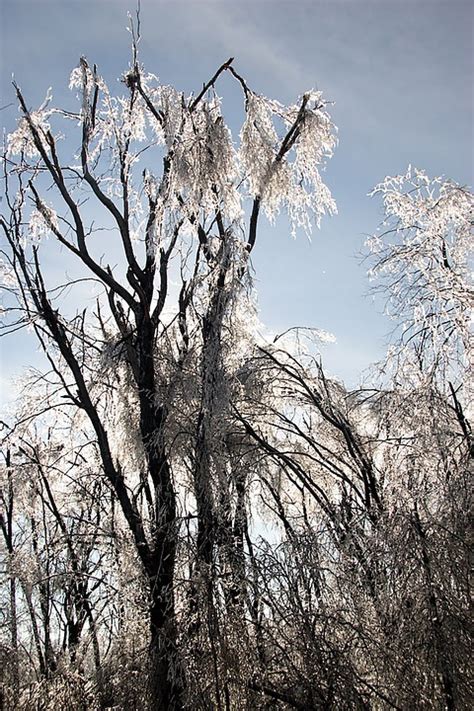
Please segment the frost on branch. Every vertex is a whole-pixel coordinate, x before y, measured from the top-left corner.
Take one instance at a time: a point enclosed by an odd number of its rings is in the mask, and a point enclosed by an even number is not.
[[[267,216],[273,220],[283,207],[287,210],[293,232],[302,227],[309,235],[313,220],[319,226],[322,215],[336,213],[336,205],[320,174],[326,159],[330,157],[336,144],[335,129],[327,112],[320,92],[308,92],[295,104],[287,107],[251,92],[245,84],[246,119],[240,133],[240,146],[236,146],[221,112],[221,100],[212,88],[196,102],[171,86],[161,85],[156,75],[145,73],[138,65],[121,78],[131,92],[131,97],[112,97],[105,83],[83,61],[71,76],[71,87],[80,89],[82,97],[82,120],[88,122],[88,159],[94,161],[107,145],[119,161],[127,141],[150,142],[167,147],[169,163],[165,187],[174,209],[182,208],[190,218],[201,210],[207,215],[217,208],[232,222],[242,218],[242,200],[247,194],[241,189],[244,182],[252,198],[258,198]],[[101,97],[91,119],[93,96],[97,87]],[[136,153],[130,155],[129,164],[139,157]],[[148,126],[153,130],[153,138],[148,135]]]
[[[7,141],[7,155],[12,156],[20,155],[24,154],[28,158],[35,158],[39,156],[39,152],[35,143],[32,131],[33,126],[44,139],[51,128],[49,119],[55,111],[47,108],[52,99],[51,89],[49,89],[41,106],[35,111],[28,114],[28,116],[22,116],[18,122],[17,129],[8,136]]]
[[[321,92],[308,92],[298,103],[288,107],[254,94],[247,97],[247,117],[241,132],[241,145],[240,156],[247,180],[250,194],[254,197],[258,196],[268,217],[272,220],[284,205],[287,209],[293,236],[297,228],[302,228],[309,234],[311,230],[311,218],[315,218],[318,228],[323,214],[336,214],[336,205],[327,187],[322,181],[319,169],[331,155],[336,144],[335,128],[324,108]],[[287,132],[284,139],[279,139],[274,120],[280,120]]]
[[[30,216],[28,227],[28,235],[31,242],[36,243],[40,242],[43,237],[48,235],[51,230],[56,230],[58,226],[58,220],[56,212],[50,207],[39,201],[38,202],[38,209],[33,210]]]
[[[472,255],[472,217],[473,199],[469,190],[453,182],[439,177],[431,179],[422,171],[409,167],[406,174],[387,178],[374,189],[371,195],[381,195],[386,215],[381,231],[366,241],[374,263],[369,275],[380,282],[378,288],[387,294],[387,312],[401,324],[401,348],[393,351],[402,356],[405,366],[409,362],[431,378],[438,372],[459,377],[459,367],[463,371],[472,357],[472,338],[470,330],[474,297],[472,276],[469,266]]]
[[[242,216],[241,199],[237,189],[239,181],[239,171],[236,152],[232,142],[231,134],[222,117],[219,98],[213,96],[207,101],[201,102],[192,113],[184,107],[182,111],[181,123],[179,139],[175,139],[173,158],[172,181],[176,191],[181,190],[186,196],[187,210],[189,217],[202,209],[206,215],[218,209],[231,223]]]

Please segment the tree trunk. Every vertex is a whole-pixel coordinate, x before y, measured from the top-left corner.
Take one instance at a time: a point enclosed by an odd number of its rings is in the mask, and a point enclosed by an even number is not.
[[[177,649],[177,634],[174,616],[174,604],[172,583],[173,579],[174,558],[173,543],[167,555],[163,555],[163,561],[157,574],[149,577],[150,589],[150,634],[148,696],[148,707],[150,711],[179,711],[184,708],[183,699],[183,681]]]

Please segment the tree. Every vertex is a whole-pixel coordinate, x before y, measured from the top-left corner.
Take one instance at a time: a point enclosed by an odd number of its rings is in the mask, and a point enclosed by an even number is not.
[[[406,174],[387,178],[373,189],[372,195],[381,195],[386,215],[381,230],[367,241],[372,261],[371,276],[379,282],[377,287],[386,297],[388,314],[396,320],[400,338],[390,355],[392,363],[398,363],[403,370],[403,377],[413,383],[429,380],[433,384],[443,387],[450,382],[462,382],[465,371],[470,365],[472,357],[472,337],[469,329],[474,298],[469,262],[472,251],[472,195],[467,188],[440,177],[431,179],[425,173],[410,166]]]
[[[20,88],[14,84],[22,116],[3,156],[6,206],[0,220],[7,247],[3,269],[12,302],[7,332],[28,325],[34,331],[49,363],[50,408],[67,412],[72,422],[82,414],[93,440],[83,451],[98,448],[102,475],[124,517],[147,584],[150,638],[150,706],[157,709],[183,708],[186,702],[187,673],[177,652],[180,634],[176,621],[182,563],[177,558],[183,523],[190,514],[196,520],[189,600],[199,628],[202,604],[207,622],[206,645],[211,644],[218,622],[214,609],[217,593],[216,564],[232,566],[233,585],[239,587],[238,570],[243,531],[236,535],[243,512],[246,478],[231,471],[222,456],[234,418],[229,402],[238,385],[238,358],[235,352],[236,314],[248,305],[249,258],[256,242],[260,211],[271,219],[284,206],[294,227],[310,228],[311,220],[336,209],[317,169],[336,145],[333,128],[320,92],[305,93],[295,105],[285,107],[253,92],[234,68],[232,58],[223,64],[197,95],[187,97],[145,72],[138,59],[138,33],[132,26],[134,56],[122,79],[127,95],[114,97],[96,69],[83,57],[71,76],[71,87],[79,92],[80,110],[75,114],[51,107],[50,94],[39,109],[31,112]],[[70,285],[48,284],[48,272],[41,266],[46,252],[53,249],[48,237],[80,268],[73,286],[88,278],[101,288],[94,309],[81,308],[71,315],[61,293]],[[246,114],[237,151],[224,121],[215,85],[225,74],[235,79],[242,90]],[[221,708],[222,683],[217,653],[213,651],[216,701]],[[46,490],[56,523],[69,541],[63,518]],[[73,120],[72,136],[62,143],[57,125]],[[75,604],[85,605],[87,595],[75,592]],[[71,161],[70,148],[79,143],[78,156]],[[251,206],[248,224],[243,207],[248,199]],[[187,505],[188,489],[194,504]]]

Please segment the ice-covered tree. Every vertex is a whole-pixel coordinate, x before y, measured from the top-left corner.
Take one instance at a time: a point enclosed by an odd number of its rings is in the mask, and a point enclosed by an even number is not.
[[[373,189],[372,195],[382,197],[385,219],[381,228],[368,242],[372,263],[371,276],[377,283],[375,288],[383,292],[389,316],[396,320],[399,338],[392,346],[389,358],[403,370],[403,377],[411,382],[430,382],[445,387],[451,380],[455,385],[461,382],[466,371],[472,364],[472,311],[474,304],[474,292],[472,274],[473,199],[469,189],[441,177],[431,179],[423,171],[409,168],[406,174],[387,178]]]
[[[7,296],[5,327],[6,332],[25,326],[33,330],[48,360],[48,408],[58,408],[91,432],[82,457],[93,448],[99,452],[101,471],[126,523],[147,587],[150,645],[149,704],[156,709],[182,708],[186,702],[189,671],[178,651],[181,638],[176,615],[188,603],[196,638],[204,637],[206,650],[216,633],[216,564],[233,579],[224,599],[238,599],[246,485],[245,474],[230,464],[228,454],[235,418],[229,402],[243,393],[240,372],[250,341],[248,314],[252,309],[248,267],[262,211],[271,220],[284,209],[293,228],[309,229],[336,206],[319,172],[335,146],[335,132],[320,91],[304,93],[294,105],[284,106],[253,91],[228,59],[195,95],[187,96],[145,71],[137,56],[138,37],[133,26],[133,57],[122,78],[124,94],[114,95],[96,69],[84,57],[71,75],[70,88],[78,94],[79,108],[73,113],[53,106],[50,91],[39,109],[32,111],[19,86],[14,84],[21,114],[17,129],[8,136],[3,157],[5,197],[0,221],[6,245],[1,268]],[[237,142],[226,125],[216,85],[227,74],[242,90],[245,118]],[[87,282],[94,284],[94,307],[64,297],[64,292]],[[218,652],[213,651],[215,686],[202,694],[217,703],[228,683],[222,677]],[[187,527],[194,553],[189,565],[187,593],[177,584],[184,576],[185,559],[179,545]],[[48,258],[62,260],[75,277],[53,281],[45,264]]]

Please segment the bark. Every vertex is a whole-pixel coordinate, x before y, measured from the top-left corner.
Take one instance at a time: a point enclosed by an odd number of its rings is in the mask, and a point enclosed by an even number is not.
[[[150,630],[151,634],[149,656],[149,675],[148,702],[150,711],[179,711],[184,708],[183,697],[184,693],[183,682],[176,646],[176,629],[174,621],[174,608],[172,592],[168,589],[163,588],[165,574],[163,570],[155,580],[150,579],[150,583],[153,587],[150,611]],[[157,592],[161,588],[161,593]]]

